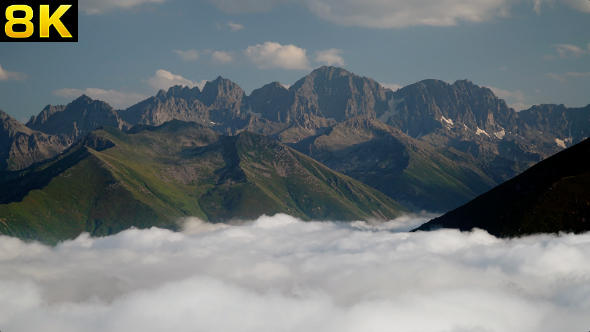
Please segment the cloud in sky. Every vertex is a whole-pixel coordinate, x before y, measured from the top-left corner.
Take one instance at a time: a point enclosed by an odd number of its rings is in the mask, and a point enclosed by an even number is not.
[[[90,98],[103,101],[115,108],[121,109],[126,108],[148,98],[148,96],[137,93],[130,93],[113,90],[106,90],[95,88],[78,89],[64,88],[52,92],[53,95],[69,99],[74,99],[84,94],[90,97]]]
[[[304,222],[285,215],[260,218],[241,226],[204,224],[196,219],[189,220],[183,234],[160,229],[130,230],[105,238],[90,238],[86,235],[51,248],[0,235],[0,327],[11,332],[45,331],[50,332],[97,331],[258,331],[400,331],[453,332],[470,331],[535,332],[587,330],[590,307],[590,235],[537,236],[510,240],[498,239],[482,231],[467,233],[450,230],[422,233],[396,233],[396,223],[373,225],[362,223]]]
[[[385,88],[387,88],[393,91],[396,91],[402,88],[403,86],[393,83],[378,83]]]
[[[162,3],[168,0],[79,0],[79,6],[80,10],[84,12],[88,15],[92,15],[103,14],[107,13],[113,10],[122,9],[130,9],[141,5],[148,4],[153,4]]]
[[[569,76],[576,77],[590,77],[590,72],[567,72],[568,77]]]
[[[172,86],[177,85],[187,86],[191,88],[198,86],[201,90],[206,82],[207,81],[196,82],[185,78],[180,75],[176,75],[166,70],[160,69],[156,71],[154,76],[147,80],[147,83],[154,88],[159,90],[164,89],[165,90]]]
[[[239,31],[244,29],[244,25],[243,24],[235,23],[230,21],[229,23],[228,21],[228,26],[230,29],[230,31],[234,32]]]
[[[512,7],[520,3],[520,0],[424,0],[416,1],[394,0],[253,0],[208,0],[226,13],[264,12],[279,4],[300,4],[307,7],[313,13],[321,18],[339,25],[379,28],[397,28],[420,25],[439,26],[453,26],[461,22],[481,22],[500,17],[508,17]],[[587,1],[571,0],[563,0],[562,2],[579,11],[590,12],[590,5]],[[539,13],[542,4],[556,2],[552,0],[534,0],[534,9]]]
[[[196,50],[192,49],[190,50],[185,51],[181,50],[174,50],[175,53],[181,58],[185,61],[194,61],[199,59],[199,52]]]
[[[526,98],[525,94],[519,90],[511,91],[502,89],[495,87],[487,86],[496,96],[507,101],[509,107],[510,107],[518,112],[529,108],[533,105],[525,104]]]
[[[316,51],[315,54],[316,54],[315,61],[323,63],[329,66],[345,66],[345,60],[340,56],[344,51],[340,49],[331,48],[326,50]]]
[[[505,99],[512,99],[517,101],[522,102],[526,100],[525,94],[521,91],[519,90],[514,91],[510,91],[494,87],[488,86],[487,86],[494,94],[500,98]]]
[[[10,81],[8,80],[22,81],[26,80],[27,76],[26,74],[22,73],[9,71],[4,69],[3,69],[0,64],[0,81]]]
[[[561,83],[564,83],[566,80],[566,76],[562,74],[552,73],[548,73],[545,75]]]
[[[291,44],[289,45],[284,45],[274,42],[267,41],[263,44],[258,44],[254,46],[250,46],[243,51],[244,55],[254,64],[260,69],[269,69],[274,68],[291,69],[310,70],[310,62],[307,56],[307,50]]]
[[[225,51],[213,51],[211,54],[211,58],[214,62],[218,63],[227,64],[233,62],[234,58],[231,52]]]
[[[575,45],[567,44],[557,44],[550,46],[555,49],[558,55],[546,55],[542,57],[547,60],[560,58],[564,59],[565,58],[576,58],[588,53],[590,53],[590,44],[587,49],[585,49]]]

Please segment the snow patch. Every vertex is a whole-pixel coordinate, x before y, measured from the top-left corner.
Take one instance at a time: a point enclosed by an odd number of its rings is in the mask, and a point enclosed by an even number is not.
[[[386,123],[390,117],[397,115],[400,111],[397,111],[397,106],[401,103],[405,101],[405,99],[404,98],[398,99],[393,99],[392,97],[392,99],[388,101],[389,110],[383,113],[378,119],[380,121],[384,123]]]
[[[489,134],[478,127],[477,128],[476,135],[484,134],[489,137]]]
[[[449,125],[453,126],[454,124],[454,122],[450,119],[448,119],[443,116],[441,116],[441,120],[439,121],[444,122],[445,122]]]
[[[505,130],[501,130],[501,131],[495,133],[495,136],[499,139],[503,139],[505,136]]]
[[[556,144],[560,147],[565,148],[563,149],[567,148],[564,140],[561,140],[556,138],[555,141]]]

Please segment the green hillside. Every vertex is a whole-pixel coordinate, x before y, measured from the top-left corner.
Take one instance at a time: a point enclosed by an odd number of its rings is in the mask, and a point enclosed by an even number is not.
[[[287,213],[305,220],[328,220],[391,219],[406,211],[401,205],[379,192],[355,180],[333,171],[308,157],[264,136],[246,132],[231,137],[222,135],[194,123],[173,121],[158,127],[137,127],[125,134],[109,126],[93,132],[56,158],[21,171],[5,175],[0,194],[0,233],[50,243],[74,237],[85,231],[97,236],[115,233],[133,226],[141,228],[154,226],[177,229],[179,217],[194,216],[213,222],[255,218],[263,214]]]

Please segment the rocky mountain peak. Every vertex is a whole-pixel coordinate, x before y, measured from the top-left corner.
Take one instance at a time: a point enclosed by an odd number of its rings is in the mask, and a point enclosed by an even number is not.
[[[219,76],[213,81],[207,82],[204,87],[199,99],[204,104],[208,106],[223,104],[234,104],[239,101],[240,103],[245,96],[245,93],[240,86],[228,79]]]

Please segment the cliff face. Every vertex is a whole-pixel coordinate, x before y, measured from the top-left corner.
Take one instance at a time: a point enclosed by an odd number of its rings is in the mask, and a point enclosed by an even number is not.
[[[4,112],[0,110],[0,171],[13,171],[22,169],[27,167],[34,163],[43,161],[60,153],[68,147],[71,141],[67,138],[46,134],[32,130],[22,124]]]
[[[128,127],[126,123],[120,119],[117,113],[111,106],[104,102],[92,99],[84,95],[65,106],[59,106],[55,107],[49,106],[44,109],[39,116],[33,117],[26,125],[28,128],[48,134],[55,135],[62,135],[73,141],[77,140],[103,125],[110,126],[121,129]]]
[[[128,123],[133,124],[159,125],[172,120],[192,121],[209,127],[226,128],[235,128],[237,123],[245,122],[244,105],[246,95],[240,86],[219,76],[216,80],[206,83],[202,91],[197,87],[192,88],[177,86],[171,87],[168,91],[160,90],[156,96],[147,99],[119,113],[122,119]]]

